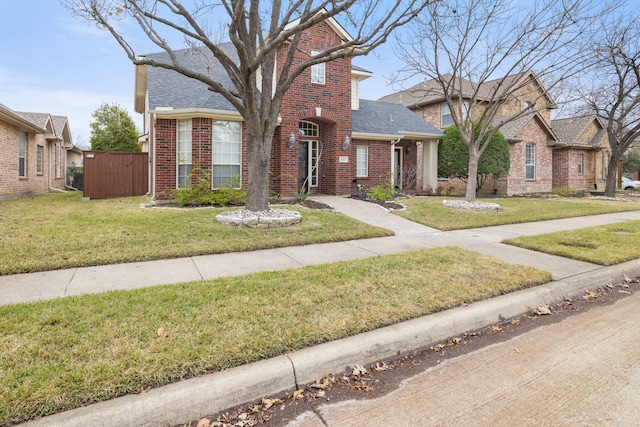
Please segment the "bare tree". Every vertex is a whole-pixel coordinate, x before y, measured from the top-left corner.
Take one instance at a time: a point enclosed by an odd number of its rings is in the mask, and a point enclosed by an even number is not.
[[[410,24],[411,35],[403,37],[398,50],[400,57],[406,65],[400,74],[404,79],[419,75],[429,82],[421,96],[439,97],[449,105],[453,121],[469,151],[468,177],[465,198],[469,202],[475,201],[476,195],[478,161],[495,133],[507,124],[555,106],[548,93],[570,76],[579,72],[585,62],[583,45],[587,44],[592,35],[591,23],[598,11],[592,0],[534,0],[525,2],[508,0],[455,0],[431,4],[423,12],[421,16]],[[543,82],[547,92],[528,93],[528,104],[523,107],[520,101],[529,84]]]
[[[638,17],[627,16],[618,18],[614,26],[610,20],[603,21],[600,27],[600,38],[593,47],[595,57],[590,72],[581,78],[576,85],[576,92],[580,94],[583,109],[597,114],[603,120],[611,150],[606,178],[605,196],[615,197],[618,166],[628,148],[640,135],[640,22]]]
[[[284,2],[280,0],[221,0],[215,4],[201,0],[62,0],[63,4],[74,14],[92,22],[110,32],[134,64],[165,68],[205,83],[210,90],[220,94],[233,105],[244,119],[247,138],[248,179],[246,209],[254,211],[268,210],[268,188],[271,145],[283,97],[298,75],[313,65],[341,58],[364,55],[387,40],[392,31],[413,19],[430,2],[422,0],[289,0]],[[341,18],[353,37],[316,55],[309,53],[308,59],[301,63],[293,62],[303,31],[331,18]],[[214,58],[224,69],[232,84],[227,86],[205,74],[197,72],[182,64],[168,40],[180,34],[188,46],[197,46],[200,52]],[[136,37],[119,30],[118,20],[133,20],[147,38],[169,55],[169,60],[163,62],[142,57],[134,44]],[[223,24],[225,36],[234,46],[233,56],[222,50],[212,37],[212,30]],[[276,81],[270,78],[259,79],[257,75],[274,76],[277,49],[284,43],[290,43],[286,60],[278,66],[278,76]]]

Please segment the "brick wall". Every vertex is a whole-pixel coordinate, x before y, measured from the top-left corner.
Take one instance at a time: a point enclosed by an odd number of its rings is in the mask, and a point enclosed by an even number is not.
[[[276,151],[272,153],[272,160],[278,162],[271,168],[277,175],[274,179],[275,186],[274,190],[285,196],[291,196],[298,193],[298,143],[291,149],[287,147],[289,135],[293,133],[298,141],[301,138],[298,133],[298,124],[302,119],[319,125],[319,138],[322,149],[322,157],[319,164],[318,192],[330,194],[350,194],[353,187],[352,181],[355,176],[355,149],[353,143],[345,152],[341,149],[346,136],[351,137],[351,58],[341,58],[325,64],[325,84],[311,84],[311,70],[307,69],[298,77],[283,99],[281,110],[282,123],[278,140],[274,140]],[[342,42],[333,29],[323,22],[309,29],[301,38],[294,62],[294,67],[308,59],[312,50],[323,51]],[[280,48],[277,64],[282,64],[290,46],[286,44]],[[348,162],[339,162],[340,158],[348,158]]]
[[[552,188],[553,160],[552,149],[547,144],[547,134],[540,126],[536,120],[531,120],[520,132],[517,136],[522,142],[514,143],[510,144],[511,165],[506,184],[506,193],[509,195],[542,192],[550,192]],[[525,167],[526,155],[526,145],[532,142],[535,146],[535,179],[531,180],[526,179],[526,171]]]
[[[49,190],[49,179],[48,172],[50,171],[55,178],[53,167],[53,153],[49,153],[49,145],[41,134],[27,133],[26,177],[19,177],[19,161],[18,157],[20,128],[14,125],[0,121],[0,145],[2,149],[0,153],[0,199],[17,197],[43,193]],[[43,173],[37,173],[37,145],[43,146]],[[56,182],[52,182],[52,186],[61,186]],[[62,188],[65,182],[62,181]]]
[[[353,143],[353,162],[355,168],[356,156],[355,151],[357,146],[365,146],[369,147],[368,154],[368,177],[357,177],[357,183],[362,185],[365,193],[369,191],[372,187],[383,183],[389,178],[391,155],[391,147],[389,141],[381,141],[355,140]],[[355,178],[355,170],[353,176]]]

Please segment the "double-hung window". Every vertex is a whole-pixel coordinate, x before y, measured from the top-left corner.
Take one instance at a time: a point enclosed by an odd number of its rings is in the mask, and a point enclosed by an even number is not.
[[[368,177],[368,154],[369,146],[357,146],[356,157],[356,177]]]
[[[19,169],[19,177],[27,177],[27,139],[26,132],[20,130],[19,135],[19,150],[18,163]]]
[[[441,127],[446,127],[452,124],[453,122],[453,118],[448,103],[445,101],[441,103]]]
[[[526,177],[527,180],[531,180],[535,179],[535,145],[530,143],[526,144],[526,157],[525,159]]]
[[[326,63],[320,63],[319,64],[315,64],[311,66],[311,82],[316,84],[320,84],[324,85],[326,81],[325,76]],[[311,56],[315,56],[321,53],[320,51],[312,50],[311,52]]]
[[[213,162],[211,182],[214,189],[231,185],[234,187],[239,187],[241,182],[241,145],[242,137],[241,130],[242,126],[241,122],[227,121],[214,121],[213,128]]]
[[[177,188],[189,188],[191,185],[192,163],[192,119],[182,119],[177,121]]]
[[[584,155],[582,154],[578,154],[578,174],[583,174],[584,162]]]
[[[62,177],[62,147],[61,143],[57,143],[55,146],[55,176],[57,179]]]
[[[609,163],[609,154],[607,151],[603,151],[602,158],[602,179],[607,179]]]
[[[44,170],[43,168],[44,154],[44,147],[38,144],[37,148],[36,157],[37,155],[36,162],[36,170],[37,174],[43,174]]]

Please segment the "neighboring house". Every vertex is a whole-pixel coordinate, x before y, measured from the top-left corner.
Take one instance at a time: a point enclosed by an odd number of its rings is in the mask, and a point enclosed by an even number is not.
[[[598,117],[594,115],[552,120],[552,127],[558,136],[559,140],[554,147],[553,154],[553,187],[567,187],[585,190],[603,190],[606,185],[606,178],[611,151],[609,146],[607,134],[602,123]]]
[[[64,189],[65,185],[66,155],[65,150],[72,146],[70,133],[66,117],[60,116],[52,116],[48,114],[16,112],[1,104],[0,106],[0,164],[0,198],[11,198],[47,192],[53,189]]]
[[[500,130],[510,143],[511,166],[507,177],[490,182],[481,190],[510,195],[551,191],[552,188],[565,186],[587,190],[603,186],[608,158],[606,139],[601,122],[593,117],[558,120],[551,121],[551,110],[556,108],[556,104],[532,71],[478,84],[464,80],[454,83],[461,88],[462,100],[464,107],[461,111],[469,111],[471,117],[479,117],[488,104],[497,102],[501,104],[493,120],[496,125],[501,124]],[[411,109],[442,130],[453,123],[452,114],[441,89],[435,80],[428,80],[406,90],[385,96],[379,100],[399,103]],[[505,88],[516,88],[509,97],[501,96]],[[476,106],[471,106],[471,99],[476,99]],[[519,115],[527,109],[531,112]],[[456,103],[456,109],[461,105]],[[516,115],[520,116],[511,120]]]
[[[371,76],[370,72],[352,65],[349,57],[323,64],[318,64],[300,75],[285,96],[280,113],[280,123],[274,135],[271,156],[271,190],[287,198],[303,192],[346,195],[355,193],[357,184],[365,189],[391,178],[397,187],[412,190],[437,185],[437,143],[443,133],[408,109],[398,105],[359,99],[359,82]],[[204,84],[167,69],[139,66],[136,70],[136,111],[144,115],[144,132],[150,157],[150,191],[155,199],[171,199],[176,188],[189,185],[189,176],[196,167],[210,169],[212,176],[212,187],[217,188],[236,175],[244,185],[247,177],[246,136],[242,116],[220,95],[208,90]],[[325,48],[351,38],[335,20],[330,19],[307,30],[299,48],[302,53]],[[230,86],[229,78],[216,60],[196,55],[187,49],[176,52],[178,60],[201,72],[210,71],[218,80]],[[219,46],[232,54],[234,46],[228,43]],[[284,43],[279,54],[280,60],[289,46]],[[147,58],[166,57],[165,53],[147,55]]]

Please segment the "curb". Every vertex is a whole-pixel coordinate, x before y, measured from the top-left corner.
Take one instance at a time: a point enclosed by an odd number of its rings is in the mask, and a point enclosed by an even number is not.
[[[26,427],[52,426],[77,427],[89,425],[99,425],[103,427],[175,425],[216,413],[267,396],[293,390],[300,384],[309,383],[328,373],[336,373],[358,364],[366,365],[428,346],[463,333],[483,328],[523,314],[538,306],[555,304],[567,297],[571,298],[608,283],[622,282],[625,276],[633,277],[640,276],[640,259],[610,267],[606,267],[560,280],[430,315],[338,340],[303,349],[285,356],[279,356],[230,369],[152,389],[144,393],[125,396],[56,414],[22,424]]]

